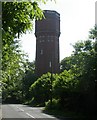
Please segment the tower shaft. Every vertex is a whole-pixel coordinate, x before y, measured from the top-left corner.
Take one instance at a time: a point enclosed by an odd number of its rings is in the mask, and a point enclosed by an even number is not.
[[[40,76],[45,73],[50,72],[55,73],[59,73],[60,66],[59,65],[59,44],[60,28],[60,17],[59,13],[58,13],[55,11],[45,10],[44,12],[45,18],[41,20],[39,20],[35,22],[35,28],[36,44],[36,72],[38,76]]]

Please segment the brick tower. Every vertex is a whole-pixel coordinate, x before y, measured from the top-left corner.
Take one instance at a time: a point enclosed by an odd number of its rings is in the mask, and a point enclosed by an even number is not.
[[[55,73],[59,73],[60,68],[59,61],[59,44],[60,28],[60,14],[55,11],[47,10],[44,11],[45,18],[41,20],[35,21],[35,28],[36,44],[36,72],[37,76],[40,76],[45,73],[50,72]]]

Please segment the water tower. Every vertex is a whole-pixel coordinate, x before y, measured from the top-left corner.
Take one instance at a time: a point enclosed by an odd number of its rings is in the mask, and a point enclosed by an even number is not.
[[[59,44],[60,28],[60,14],[55,11],[47,10],[45,10],[44,13],[45,18],[44,18],[41,20],[39,20],[35,21],[35,28],[36,44],[36,64],[35,62],[36,68],[36,73],[39,77],[40,76],[45,73],[50,72],[55,73],[59,73],[60,69],[59,60]]]

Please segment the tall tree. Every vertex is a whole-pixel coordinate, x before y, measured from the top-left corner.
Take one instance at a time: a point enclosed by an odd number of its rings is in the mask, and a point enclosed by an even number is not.
[[[27,56],[21,50],[19,41],[17,39],[24,33],[29,30],[29,31],[33,30],[33,20],[36,19],[42,19],[44,15],[43,16],[43,12],[39,7],[39,3],[45,3],[48,1],[46,0],[35,0],[32,2],[28,2],[30,1],[24,2],[2,2],[2,47],[2,71],[3,93],[3,98],[5,99],[9,97],[15,96],[16,97],[21,96],[21,91],[22,85],[21,87],[22,79],[22,78],[25,73],[27,67],[27,63],[25,57]],[[14,91],[19,91],[17,92],[12,92]]]
[[[83,98],[82,100],[81,98],[80,105],[81,103],[83,107],[82,108],[88,112],[88,111],[92,113],[94,112],[95,104],[96,106],[95,100],[97,89],[97,85],[96,81],[97,75],[97,49],[96,51],[97,47],[96,45],[97,41],[97,29],[95,26],[90,32],[88,40],[84,41],[79,41],[77,42],[73,45],[74,49],[73,54],[71,56],[64,59],[61,64],[62,64],[62,69],[67,69],[67,68],[71,70],[73,72],[74,76],[75,79],[79,81],[78,88],[79,96],[80,94],[82,99]],[[92,108],[92,112],[91,110]],[[81,106],[80,107],[81,109]]]

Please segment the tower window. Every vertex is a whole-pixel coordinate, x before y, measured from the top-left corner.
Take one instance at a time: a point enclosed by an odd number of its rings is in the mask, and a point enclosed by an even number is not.
[[[40,52],[41,56],[43,54],[43,50],[41,50]]]
[[[49,63],[49,66],[51,69],[52,65],[51,60]]]
[[[44,40],[40,40],[40,43],[44,42]]]
[[[50,41],[48,38],[48,43]]]

